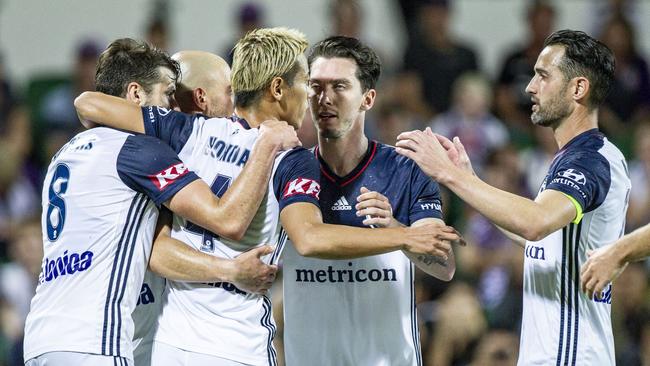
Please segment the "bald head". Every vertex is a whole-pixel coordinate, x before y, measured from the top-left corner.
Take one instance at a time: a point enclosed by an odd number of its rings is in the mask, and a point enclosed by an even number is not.
[[[177,84],[176,99],[182,111],[188,113],[203,113],[210,117],[229,116],[233,111],[231,96],[230,67],[220,56],[204,51],[180,51],[171,57],[180,64],[181,76]]]

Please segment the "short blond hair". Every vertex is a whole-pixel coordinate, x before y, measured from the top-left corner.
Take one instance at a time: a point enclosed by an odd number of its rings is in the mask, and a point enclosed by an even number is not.
[[[236,105],[243,106],[237,100],[248,94],[247,102],[251,100],[251,96],[269,86],[274,77],[285,76],[290,72],[295,65],[300,55],[304,53],[308,46],[308,42],[304,34],[298,30],[281,27],[269,28],[256,29],[248,33],[238,41],[233,50],[233,57],[231,81]]]

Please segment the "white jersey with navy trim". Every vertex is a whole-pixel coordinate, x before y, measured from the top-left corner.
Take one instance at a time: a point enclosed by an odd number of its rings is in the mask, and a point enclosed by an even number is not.
[[[247,293],[228,283],[192,283],[167,280],[163,308],[154,340],[188,351],[212,355],[246,364],[261,365],[275,364],[275,351],[272,345],[275,328],[271,312],[271,303],[268,297]],[[279,214],[284,207],[295,202],[308,202],[318,205],[319,183],[318,163],[308,150],[299,148],[280,154],[276,159],[268,191],[242,240],[237,242],[223,238],[177,216],[173,218],[172,236],[203,252],[226,258],[233,258],[250,248],[266,244],[276,245],[275,251],[264,259],[269,263],[276,263],[286,240],[286,235],[279,224]],[[154,107],[143,109],[147,133],[160,138],[174,148],[182,159],[204,180],[211,185],[214,193],[220,196],[243,169],[258,136],[259,129],[249,129],[246,120],[221,118],[207,119],[201,115],[191,116]],[[155,365],[157,357],[154,352],[153,361]]]
[[[415,301],[414,280],[414,267],[410,260],[400,251],[348,260],[326,260],[301,257],[290,243],[286,245],[283,263],[283,292],[285,357],[287,366],[295,366],[315,364],[326,366],[350,365],[361,366],[392,365],[422,365]],[[442,218],[439,186],[423,173],[413,161],[397,154],[393,147],[370,140],[367,153],[355,169],[344,177],[337,177],[320,156],[322,190],[320,196],[321,209],[325,223],[363,227],[364,217],[357,217],[355,207],[361,186],[384,194],[392,204],[394,217],[403,224],[410,225],[421,219]]]
[[[39,282],[25,326],[24,354],[25,360],[50,352],[76,352],[128,358],[132,360],[133,321],[131,317],[151,250],[153,233],[158,214],[157,207],[198,177],[187,170],[174,152],[155,138],[142,135],[134,135],[106,128],[95,128],[77,135],[59,151],[50,164],[45,179],[42,197],[43,212],[42,217],[44,256]]]
[[[610,315],[611,305],[611,284],[596,300],[590,300],[580,289],[579,271],[586,260],[586,252],[611,244],[623,234],[629,193],[631,185],[625,160],[620,151],[596,130],[590,130],[574,138],[557,154],[541,187],[540,192],[547,189],[557,190],[571,197],[582,208],[584,215],[579,223],[572,223],[537,242],[526,242],[525,251],[524,274],[523,314],[518,365],[615,365],[614,345]]]

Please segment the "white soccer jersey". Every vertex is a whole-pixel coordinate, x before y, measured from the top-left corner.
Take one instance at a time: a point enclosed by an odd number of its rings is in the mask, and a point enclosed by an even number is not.
[[[275,363],[275,351],[272,345],[275,328],[271,312],[271,304],[268,297],[246,293],[229,283],[191,283],[176,281],[167,281],[162,314],[159,319],[155,340],[187,351],[212,355],[248,364],[266,365]],[[147,134],[159,137],[177,151],[182,159],[204,180],[210,184],[215,194],[222,195],[231,183],[240,173],[249,157],[252,148],[258,135],[258,130],[249,128],[245,120],[224,118],[208,119],[201,115],[193,116],[153,107],[143,109]],[[310,202],[316,205],[320,186],[318,182],[318,165],[312,154],[304,149],[295,149],[281,154],[276,160],[267,194],[242,240],[237,242],[223,238],[179,217],[174,217],[172,236],[203,252],[226,258],[232,258],[250,248],[265,244],[276,245],[275,251],[264,260],[270,263],[276,263],[286,239],[286,235],[279,224],[279,214],[284,206],[297,202]]]
[[[612,243],[623,234],[630,184],[625,160],[620,151],[596,130],[590,130],[572,139],[556,156],[540,190],[551,189],[562,192],[572,198],[584,210],[584,217],[577,223],[573,223],[537,242],[526,242],[525,251],[524,274],[523,315],[518,365],[615,365],[614,345],[610,317],[611,299],[611,285],[596,300],[590,300],[580,289],[580,269],[586,260],[586,252]]]
[[[413,263],[400,251],[348,260],[326,260],[301,257],[292,245],[288,244],[285,249],[283,268],[284,347],[287,366],[296,366],[317,364],[324,366],[352,365],[359,366],[411,366],[422,365],[415,301]],[[322,188],[319,201],[325,223],[363,227],[363,217],[357,217],[354,206],[361,187],[383,193],[391,203],[394,217],[407,226],[423,218],[442,218],[439,186],[423,173],[413,161],[399,155],[389,146],[370,141],[367,153],[354,170],[344,177],[339,177],[320,159]]]
[[[158,214],[157,207],[198,177],[187,170],[172,150],[156,139],[142,135],[134,135],[106,128],[95,128],[79,134],[64,146],[52,160],[45,179],[42,197],[43,211],[42,217],[44,256],[39,282],[25,326],[24,359],[28,360],[47,352],[66,351],[132,358],[133,323],[131,317],[151,250],[153,232]]]

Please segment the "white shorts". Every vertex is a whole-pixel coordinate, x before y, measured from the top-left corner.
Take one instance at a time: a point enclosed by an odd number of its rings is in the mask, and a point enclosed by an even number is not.
[[[111,356],[76,352],[58,351],[56,352],[48,352],[26,361],[24,366],[84,366],[88,365],[99,366],[133,366],[134,362],[123,357]]]
[[[211,355],[187,351],[161,342],[154,341],[152,355],[152,365],[179,366],[248,366],[247,364]]]

